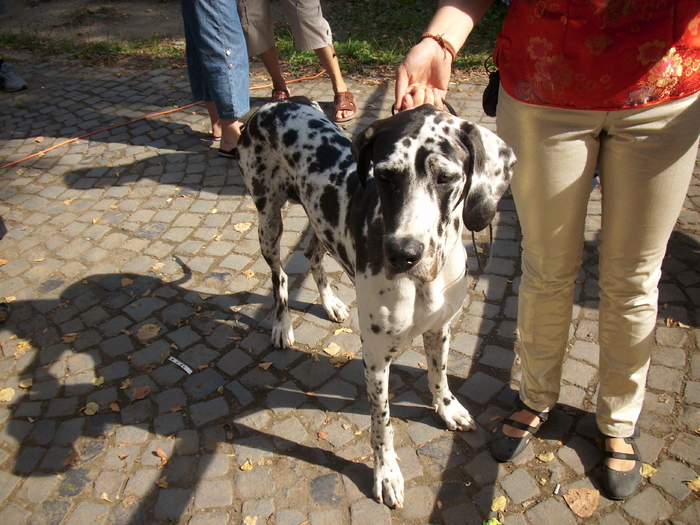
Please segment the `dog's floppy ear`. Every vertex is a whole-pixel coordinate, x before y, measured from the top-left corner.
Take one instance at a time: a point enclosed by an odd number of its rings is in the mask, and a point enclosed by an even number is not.
[[[512,149],[494,133],[478,125],[464,122],[461,127],[463,142],[471,154],[471,165],[467,190],[463,211],[463,220],[467,229],[475,232],[480,231],[487,227],[495,216],[498,202],[509,184],[516,159]]]
[[[351,149],[352,154],[356,161],[357,165],[357,172],[362,188],[366,186],[367,179],[369,176],[372,152],[373,147],[379,125],[382,121],[377,121],[360,133],[353,139]]]

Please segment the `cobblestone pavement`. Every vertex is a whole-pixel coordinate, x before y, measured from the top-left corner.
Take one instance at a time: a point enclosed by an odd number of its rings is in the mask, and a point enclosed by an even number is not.
[[[560,404],[532,446],[514,463],[496,464],[487,451],[488,433],[509,408],[519,378],[515,324],[519,260],[519,233],[512,198],[504,197],[495,225],[494,257],[486,273],[478,270],[469,239],[471,290],[461,316],[454,322],[450,375],[452,388],[477,418],[476,432],[448,432],[431,407],[420,341],[404,351],[393,368],[391,387],[396,440],[407,488],[405,509],[391,510],[372,500],[368,405],[365,398],[356,315],[343,327],[329,321],[317,303],[318,295],[301,251],[309,236],[303,211],[295,204],[287,208],[283,249],[290,281],[297,349],[277,350],[270,346],[271,298],[268,269],[259,254],[255,213],[234,161],[218,157],[207,134],[207,119],[203,106],[123,125],[126,121],[189,103],[189,88],[184,71],[132,71],[84,68],[72,61],[41,62],[25,59],[17,62],[31,89],[15,94],[0,93],[0,163],[4,165],[81,134],[116,126],[0,171],[0,212],[8,231],[0,245],[0,297],[11,297],[11,316],[0,328],[0,387],[0,522],[11,524],[175,524],[274,523],[278,525],[478,523],[494,515],[507,525],[584,522],[569,509],[562,495],[572,488],[600,486],[594,469],[599,460],[594,421],[597,373],[597,239],[600,220],[600,192],[594,189],[589,208],[584,266],[581,272]],[[589,524],[700,523],[700,501],[683,482],[700,476],[700,297],[700,167],[696,171],[664,265],[656,343],[641,424],[643,460],[659,470],[627,502],[602,499]],[[350,136],[389,111],[394,86],[351,82],[362,116],[345,129]],[[452,88],[451,101],[460,115],[494,129],[494,122],[479,111],[480,85],[464,84]],[[323,78],[294,84],[293,91],[328,104],[333,98],[329,82]],[[340,297],[354,305],[354,290],[337,265],[327,261]],[[491,501],[499,495],[507,499],[504,513],[490,512]],[[171,355],[192,368],[191,375],[167,359]],[[256,103],[269,93],[252,91]],[[553,451],[550,462],[537,458]]]

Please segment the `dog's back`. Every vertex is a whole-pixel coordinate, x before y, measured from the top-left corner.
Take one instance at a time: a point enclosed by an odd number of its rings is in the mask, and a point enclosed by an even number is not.
[[[263,106],[249,119],[239,143],[239,165],[247,187],[260,213],[276,213],[289,200],[300,203],[305,210],[313,229],[322,243],[350,276],[354,276],[354,259],[349,255],[352,251],[352,224],[346,224],[344,218],[349,216],[347,207],[352,206],[352,197],[359,184],[355,173],[356,165],[351,152],[351,142],[339,128],[328,119],[316,102],[304,97],[292,97],[283,101],[269,103]]]

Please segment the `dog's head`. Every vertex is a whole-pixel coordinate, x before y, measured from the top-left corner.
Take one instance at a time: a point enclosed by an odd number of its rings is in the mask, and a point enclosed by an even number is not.
[[[498,201],[508,185],[515,160],[512,150],[495,134],[484,128],[449,115],[430,105],[424,105],[377,122],[358,135],[353,142],[352,150],[357,163],[357,174],[364,187],[369,177],[374,177],[380,198],[384,230],[383,245],[388,277],[405,272],[423,281],[434,280],[458,238],[462,221],[469,230],[480,231],[490,223],[495,215]]]

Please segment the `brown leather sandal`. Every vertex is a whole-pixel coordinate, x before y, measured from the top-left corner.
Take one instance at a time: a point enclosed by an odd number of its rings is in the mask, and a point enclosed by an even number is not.
[[[333,120],[339,123],[348,121],[354,119],[357,115],[357,107],[355,104],[354,96],[349,92],[338,92],[334,98],[334,111]],[[339,111],[351,111],[350,115],[340,118],[335,118]]]

